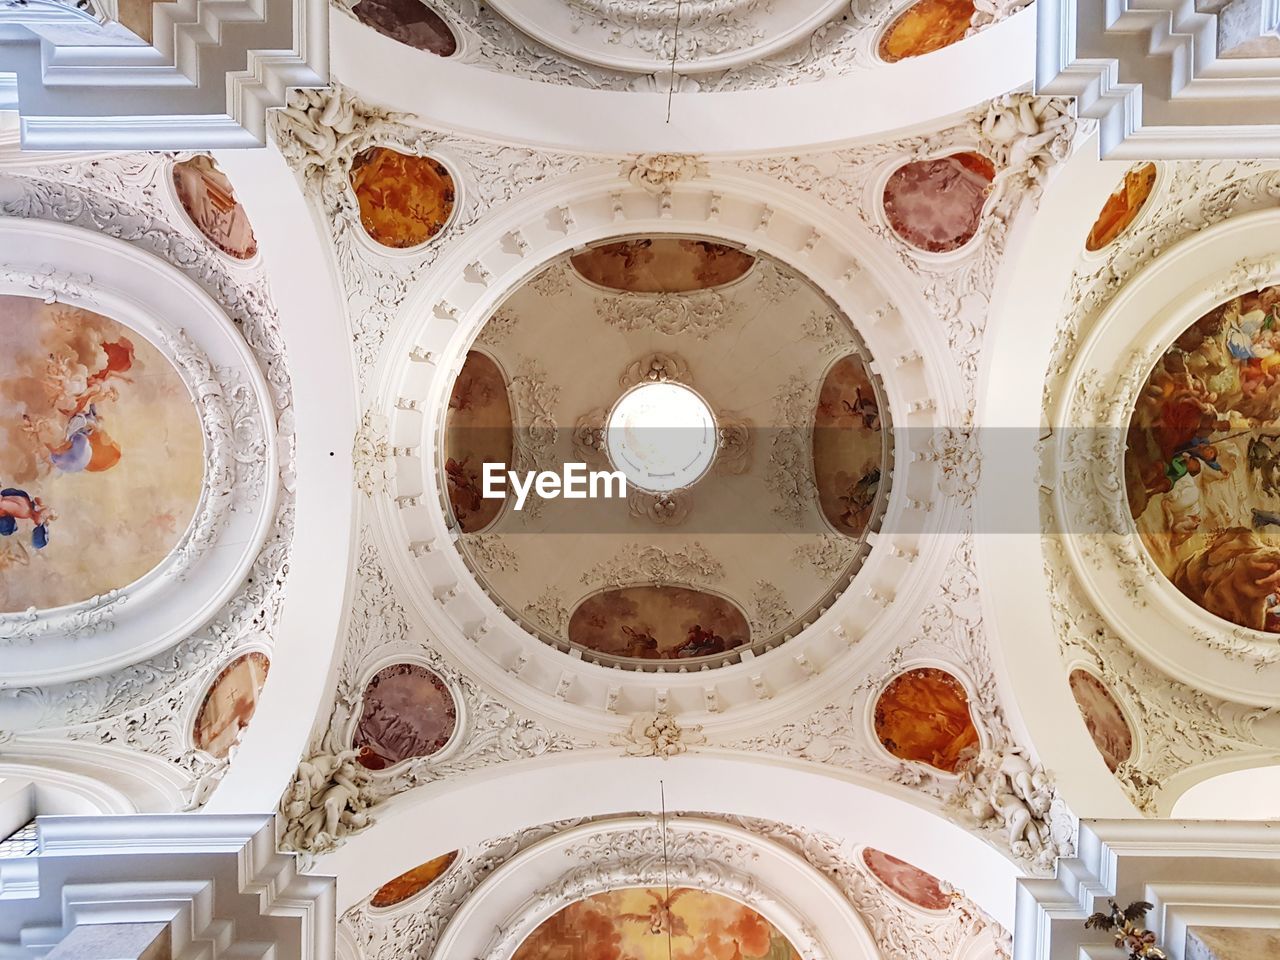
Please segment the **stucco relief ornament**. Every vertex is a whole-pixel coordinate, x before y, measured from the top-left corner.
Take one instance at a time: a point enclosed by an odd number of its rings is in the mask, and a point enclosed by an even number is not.
[[[378,121],[393,122],[403,119],[403,115],[366,104],[345,87],[337,83],[331,88],[292,91],[286,106],[275,113],[277,141],[286,160],[299,169],[305,179],[321,178],[329,164],[353,152],[366,127]]]
[[[611,738],[612,745],[624,747],[625,756],[642,757],[659,757],[665,759],[685,753],[689,747],[706,743],[706,738],[701,732],[701,726],[682,727],[669,712],[654,712],[638,714],[626,732]]]
[[[753,449],[754,421],[734,411],[725,410],[717,412],[717,437],[716,456],[713,468],[716,473],[723,475],[740,475],[746,473],[751,467]]]
[[[367,810],[377,801],[372,790],[372,775],[356,761],[358,750],[344,750],[339,752],[316,754],[300,763],[293,782],[281,802],[281,811],[287,821],[281,847],[303,853],[318,854],[334,848],[339,840],[368,828],[374,822]]]
[[[1052,777],[1044,768],[1031,762],[1017,747],[1006,747],[999,750],[983,750],[961,770],[959,784],[947,804],[964,819],[984,828],[1002,830],[1011,851],[1017,856],[1044,870],[1051,869],[1056,858],[1073,854],[1074,821],[1057,794]]]
[[[370,409],[365,412],[353,442],[353,461],[356,485],[366,496],[370,497],[386,491],[390,482],[395,479],[395,469],[387,434],[389,422],[385,415]]]
[[[688,518],[692,505],[690,496],[686,493],[669,493],[655,494],[633,489],[628,493],[628,504],[630,515],[639,519],[644,519],[660,526],[676,526],[681,524]]]
[[[1012,187],[1014,192],[1029,191],[1034,198],[1039,196],[1050,169],[1069,155],[1076,130],[1076,123],[1070,101],[1062,98],[1039,97],[1026,93],[1015,93],[1002,96],[992,101],[985,112],[973,115],[970,120],[971,131],[998,167],[997,184]],[[1015,198],[1010,204],[996,206],[1011,215],[1017,203]]]
[[[634,159],[622,162],[620,166],[622,175],[633,185],[641,188],[654,195],[658,195],[670,188],[672,184],[709,175],[707,163],[695,155],[654,153],[637,155]]]
[[[1004,20],[1029,6],[1032,0],[974,0],[974,10],[966,36],[973,36],[988,27]]]
[[[654,352],[638,359],[629,365],[619,379],[619,386],[625,390],[645,382],[667,382],[690,383],[691,377],[688,362],[678,355],[660,352]]]
[[[944,427],[933,430],[926,449],[920,456],[921,460],[935,464],[938,470],[938,487],[943,494],[956,499],[966,506],[971,503],[981,474],[981,454],[974,429]]]

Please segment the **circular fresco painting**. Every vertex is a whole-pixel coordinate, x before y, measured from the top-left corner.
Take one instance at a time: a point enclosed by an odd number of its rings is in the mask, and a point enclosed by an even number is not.
[[[947,253],[963,247],[976,234],[995,173],[995,167],[988,158],[973,152],[963,152],[947,156],[909,162],[896,169],[887,180],[883,193],[883,207],[888,224],[905,242],[922,251],[930,253]]]
[[[377,908],[386,908],[403,902],[424,890],[442,876],[456,860],[458,852],[454,851],[428,861],[398,876],[380,887],[373,895],[370,901],[371,906]]]
[[[269,670],[269,660],[264,653],[252,652],[234,660],[219,673],[203,700],[194,724],[193,737],[196,746],[218,758],[226,757],[249,723],[255,711],[259,696]]]
[[[457,722],[457,712],[454,698],[439,676],[429,669],[416,664],[395,664],[380,671],[371,679],[364,692],[362,710],[355,733],[353,746],[360,751],[359,760],[368,769],[380,770],[411,758],[429,756],[441,750],[451,739]]]
[[[863,849],[862,858],[867,868],[879,881],[903,899],[925,910],[936,911],[946,910],[952,903],[951,895],[943,890],[941,880],[907,862],[870,847]]]
[[[606,892],[572,903],[542,923],[516,950],[514,960],[668,960],[673,945],[680,960],[802,960],[798,951],[772,924],[753,909],[718,894],[685,888],[672,889],[669,896],[660,888],[631,888]]]
[[[1128,504],[1141,539],[1157,567],[1192,602],[1226,621],[1259,631],[1280,632],[1280,286],[1272,286],[1235,297],[1208,312],[1183,333],[1158,360],[1138,396],[1128,429],[1125,473]]]
[[[386,147],[371,147],[359,153],[353,160],[350,181],[358,202],[362,226],[374,241],[389,248],[410,248],[423,243],[435,236],[448,222],[454,208],[455,190],[453,178],[443,164],[432,158],[402,153]]]
[[[1093,675],[1084,670],[1075,669],[1069,677],[1070,687],[1094,743],[1112,772],[1131,756],[1133,745],[1133,736],[1123,712],[1114,697],[1104,684]]]
[[[171,363],[141,335],[108,318],[83,309],[28,297],[0,295],[0,460],[0,612],[50,608],[83,601],[135,582],[163,561],[182,538],[200,500],[204,470],[204,434],[189,392]]]
[[[960,681],[945,671],[934,668],[918,668],[899,675],[888,684],[876,702],[874,713],[875,732],[884,748],[901,759],[924,763],[949,773],[956,773],[979,744],[979,738],[970,713],[968,695]]]

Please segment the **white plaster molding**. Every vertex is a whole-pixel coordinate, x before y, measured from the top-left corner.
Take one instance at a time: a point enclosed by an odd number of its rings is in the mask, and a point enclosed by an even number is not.
[[[0,956],[19,958],[41,957],[77,925],[106,922],[161,922],[169,924],[174,956],[206,955],[212,958],[273,954],[315,960],[332,956],[334,939],[334,878],[299,875],[293,857],[275,852],[275,823],[269,815],[188,817],[49,817],[38,820],[40,849],[28,857],[0,861],[0,887],[10,896],[0,897]]]
[[[413,113],[433,128],[463,132],[508,142],[618,155],[646,153],[699,154],[777,153],[886,137],[894,131],[918,128],[1029,83],[1034,70],[1034,12],[1022,11],[953,46],[888,66],[878,63],[873,50],[880,28],[908,4],[858,3],[805,41],[771,57],[717,76],[679,76],[670,125],[665,122],[669,73],[635,75],[590,68],[537,44],[473,0],[441,0],[433,5],[461,38],[460,52],[450,59],[431,56],[387,38],[349,16],[335,16],[332,23],[334,72],[369,98]],[[859,103],[857,111],[831,111],[831,103]],[[407,85],[398,80],[407,74],[422,78],[419,84]],[[427,91],[449,89],[449,98],[432,97]],[[896,95],[882,96],[890,81]]]
[[[715,748],[667,760],[621,757],[619,750],[562,752],[541,760],[458,777],[397,798],[385,808],[376,825],[316,862],[316,869],[343,876],[340,911],[355,906],[391,878],[427,860],[461,847],[468,850],[498,835],[512,834],[559,817],[634,816],[637,806],[652,815],[658,808],[657,780],[663,780],[669,809],[715,811],[717,816],[757,817],[788,824],[804,834],[824,833],[855,843],[868,842],[864,827],[875,824],[874,846],[948,880],[1000,923],[1012,926],[1012,878],[1023,872],[1010,859],[966,829],[945,819],[909,792],[873,776]],[[521,804],[510,804],[511,796],[520,796]]]
[[[392,443],[434,450],[451,374],[488,315],[506,293],[552,258],[579,245],[619,234],[655,231],[721,236],[795,263],[855,321],[878,309],[887,319],[863,328],[873,356],[937,350],[934,328],[914,301],[893,308],[871,265],[882,253],[866,251],[821,205],[808,204],[759,177],[724,172],[678,185],[670,216],[658,217],[661,199],[618,181],[616,173],[601,170],[531,192],[493,214],[445,249],[435,268],[398,306],[402,317],[380,378],[381,407],[392,420]],[[705,710],[707,678],[694,674],[617,674],[580,659],[566,658],[518,627],[481,591],[450,542],[436,472],[424,457],[418,476],[399,470],[396,485],[402,507],[386,499],[373,505],[398,542],[441,545],[416,555],[393,550],[387,560],[422,615],[469,671],[476,671],[506,699],[537,706],[539,713],[576,724],[607,707],[610,685],[622,687],[612,701],[621,712],[653,710],[655,688],[669,687],[673,712]],[[794,656],[806,651],[813,663],[826,665],[849,647],[850,637],[837,629],[846,616],[859,623],[860,636],[874,635],[905,610],[846,594],[849,612],[822,611],[814,617],[818,627],[783,645]],[[887,398],[894,422],[924,429],[953,414],[951,362],[911,369],[899,382],[902,393]],[[736,703],[756,703],[747,675],[764,671],[767,688],[780,692],[806,679],[792,659],[769,652],[747,663],[719,669],[712,683],[725,694],[724,710]],[[927,538],[895,533],[889,540],[904,539],[899,557],[873,549],[862,574],[868,583],[926,570],[932,564],[904,559],[914,552],[931,553]],[[495,279],[482,287],[465,281],[450,265],[463,260],[484,262]],[[896,478],[884,524],[892,530],[907,509]],[[546,229],[547,217],[569,201],[575,221],[562,232]],[[919,470],[921,489],[932,485],[933,463],[898,461],[902,475]],[[761,202],[789,211],[759,230]],[[426,305],[445,301],[457,307],[458,315],[444,318]],[[554,697],[560,676],[572,676],[568,701]],[[925,526],[950,522],[946,505],[926,517]],[[940,390],[934,403],[909,412],[910,401]],[[814,228],[827,240],[801,254]],[[530,666],[514,678],[507,669],[522,658]],[[442,610],[435,594],[446,587],[451,595]],[[537,699],[529,700],[529,680],[543,688]],[[487,626],[476,640],[467,639],[481,622]],[[426,365],[412,358],[426,353],[434,359]]]
[[[818,960],[838,956],[876,958],[877,950],[861,920],[830,881],[793,852],[744,828],[713,820],[681,816],[668,820],[664,862],[662,833],[654,817],[625,818],[574,825],[518,853],[482,883],[453,916],[436,946],[436,956],[472,955],[490,960],[509,960],[516,948],[541,922],[573,902],[613,888],[664,885],[668,868],[671,885],[713,891],[747,904],[772,922],[806,958]]]
[[[1145,921],[1171,960],[1184,960],[1189,924],[1275,929],[1280,919],[1280,867],[1275,824],[1214,821],[1081,821],[1080,855],[1061,862],[1055,879],[1019,880],[1014,947],[1018,960],[1047,960],[1052,956],[1109,956],[1116,951],[1109,931],[1085,929],[1084,920],[1095,910],[1107,911],[1103,900],[1113,899],[1122,905],[1139,900],[1154,904]]]
[[[67,608],[1,615],[0,628],[6,647],[23,646],[22,660],[6,671],[0,685],[64,683],[125,666],[171,647],[209,619],[242,583],[274,521],[278,474],[273,401],[252,352],[218,305],[193,282],[155,259],[138,257],[126,243],[81,228],[31,219],[6,218],[0,224],[0,240],[27,259],[6,264],[0,278],[0,289],[13,294],[31,293],[31,277],[50,264],[76,265],[97,274],[87,299],[63,282],[51,295],[66,303],[94,308],[145,337],[173,363],[196,403],[204,434],[206,461],[201,499],[191,524],[168,558],[137,582]],[[237,551],[213,550],[219,543],[240,543]]]
[[[1132,277],[1098,313],[1092,327],[1082,335],[1059,390],[1066,399],[1061,411],[1070,427],[1045,445],[1045,454],[1056,485],[1047,499],[1055,529],[1071,532],[1060,544],[1090,603],[1137,652],[1177,680],[1221,698],[1262,706],[1279,705],[1280,649],[1274,636],[1231,625],[1189,601],[1158,570],[1140,542],[1128,509],[1123,472],[1123,441],[1136,394],[1162,351],[1195,320],[1227,298],[1273,283],[1280,274],[1280,261],[1257,257],[1280,218],[1273,210],[1240,215],[1181,240]]]
[[[545,913],[556,894],[584,896],[590,884],[603,880],[620,886],[628,870],[636,883],[651,882],[641,871],[653,871],[661,859],[656,817],[576,820],[545,824],[466,848],[442,878],[411,900],[389,908],[373,908],[367,899],[344,912],[338,930],[349,938],[353,949],[347,960],[388,960],[411,951],[422,957],[442,956],[441,931],[447,926],[454,941],[479,938],[459,929],[463,910],[469,923],[485,927],[487,918],[512,941],[537,923],[528,912]],[[847,837],[797,828],[766,819],[680,813],[670,818],[674,857],[697,851],[705,867],[699,876],[721,871],[762,878],[755,889],[766,897],[763,913],[773,915],[767,900],[780,866],[792,871],[782,892],[791,901],[805,904],[807,925],[822,940],[853,926],[855,944],[865,950],[868,931],[882,956],[896,960],[944,960],[967,955],[966,948],[985,947],[978,955],[1008,958],[1008,934],[962,893],[952,890],[952,905],[943,911],[925,910],[900,898],[872,876],[862,861],[856,829]],[[833,886],[846,902],[830,902]],[[478,888],[482,903],[470,903],[471,892]],[[817,922],[807,914],[810,903],[816,906]],[[704,836],[715,845],[700,851]],[[563,852],[558,864],[548,853]],[[497,916],[506,907],[511,916]]]
[[[242,539],[236,550],[224,550],[202,599],[197,564],[169,599],[178,604],[165,625],[164,598],[122,606],[121,616],[151,617],[149,631],[125,618],[109,633],[75,640],[75,654],[57,667],[82,678],[32,685],[44,666],[38,656],[23,657],[34,670],[5,672],[17,684],[0,691],[2,726],[24,732],[10,749],[44,750],[53,763],[70,763],[85,740],[127,773],[123,789],[140,810],[170,810],[202,801],[227,767],[195,751],[189,724],[209,672],[270,636],[283,604],[284,575],[291,545],[294,471],[291,384],[273,306],[261,275],[234,271],[203,242],[170,225],[177,217],[167,193],[153,188],[169,174],[169,159],[155,155],[25,165],[19,177],[4,177],[2,229],[21,240],[22,255],[55,265],[72,253],[77,269],[112,279],[93,288],[90,305],[128,324],[140,317],[183,317],[186,335],[201,347],[226,383],[218,388],[227,403],[227,423],[244,432],[243,466],[228,463],[220,475],[245,488],[228,501],[235,508],[222,530]],[[228,592],[215,604],[209,598],[215,587]],[[30,649],[46,655],[49,636]]]
[[[641,9],[622,0],[534,0],[526,3],[496,0],[491,7],[534,39],[574,60],[621,72],[656,75],[667,69],[673,53],[670,38],[676,23],[677,2],[668,0]],[[679,41],[676,51],[682,76],[735,69],[794,46],[838,16],[848,0],[817,0],[780,7],[758,0],[691,0],[680,6]]]
[[[1273,58],[1234,59],[1220,54],[1218,16],[1199,5],[1163,0],[1153,3],[1107,3],[1102,0],[1050,0],[1036,4],[1040,24],[1037,36],[1037,90],[1042,93],[1076,98],[1079,115],[1099,120],[1101,156],[1116,159],[1244,158],[1275,155],[1280,146],[1276,128],[1280,115],[1273,107],[1280,99],[1280,63]]]
[[[267,110],[283,105],[287,88],[328,83],[328,3],[324,0],[273,0],[227,4],[185,0],[181,3],[156,6],[152,11],[154,43],[145,42],[116,23],[96,24],[70,6],[45,3],[5,11],[5,25],[17,31],[6,48],[18,80],[11,90],[0,92],[0,106],[19,110],[23,145],[28,149],[160,149],[258,146],[265,142]],[[60,7],[69,11],[60,21],[49,14]],[[121,113],[121,101],[127,101],[131,112]]]

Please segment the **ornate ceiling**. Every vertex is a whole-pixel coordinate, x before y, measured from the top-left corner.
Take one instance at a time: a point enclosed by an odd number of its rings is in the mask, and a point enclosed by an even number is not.
[[[1164,817],[1189,789],[1222,773],[1269,765],[1280,743],[1274,420],[1277,164],[1263,160],[1100,161],[1109,134],[1066,100],[1031,94],[1031,14],[1011,6],[927,1],[909,6],[685,0],[670,128],[663,122],[676,4],[543,0],[536,4],[362,0],[334,17],[334,52],[344,83],[290,93],[263,151],[37,155],[7,140],[0,155],[0,337],[16,345],[0,363],[0,780],[32,784],[38,812],[278,812],[278,843],[310,871],[336,875],[341,957],[659,957],[668,935],[686,960],[1009,957],[1015,878],[1046,875],[1075,849],[1080,817]],[[483,463],[518,470],[631,469],[627,497],[592,500],[484,496]],[[637,425],[654,386],[692,402],[701,417],[673,467],[660,431]],[[452,96],[426,100],[392,75],[408,65]],[[849,98],[869,83],[899,85],[890,105]],[[937,84],[968,53],[987,65]]]

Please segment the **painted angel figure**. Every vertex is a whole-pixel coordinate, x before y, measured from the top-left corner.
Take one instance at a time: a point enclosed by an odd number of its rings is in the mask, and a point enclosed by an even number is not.
[[[669,933],[673,937],[690,935],[686,921],[673,913],[672,908],[677,900],[692,891],[687,888],[680,888],[665,896],[654,890],[645,891],[655,902],[649,908],[647,913],[619,913],[619,919],[623,921],[639,922],[647,925],[649,934],[656,935]]]

